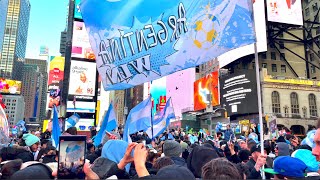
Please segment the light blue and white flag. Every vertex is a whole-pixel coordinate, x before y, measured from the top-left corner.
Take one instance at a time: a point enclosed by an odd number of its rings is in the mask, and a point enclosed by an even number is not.
[[[171,97],[166,103],[166,105],[164,109],[164,114],[160,117],[160,121],[156,120],[152,121],[157,123],[153,125],[153,137],[152,134],[152,127],[148,128],[148,130],[146,130],[146,132],[151,139],[152,137],[152,139],[159,136],[159,135],[165,131],[170,124],[170,120],[175,118],[175,115],[173,107],[171,105]]]
[[[26,131],[25,122],[24,120],[21,120],[17,122],[16,127],[17,125],[18,130],[23,132]]]
[[[67,129],[71,127],[73,127],[79,122],[80,116],[76,113],[74,114],[67,119],[65,123],[66,123],[66,127]]]
[[[105,135],[106,131],[109,132],[110,132],[116,128],[117,126],[116,116],[112,103],[110,103],[110,105],[102,123],[100,127],[100,129],[98,133],[95,138],[94,143],[94,144],[96,147],[100,145],[103,137]]]
[[[132,109],[131,110],[127,118],[127,120],[125,124],[123,135],[123,140],[130,143],[131,141],[130,135],[137,132],[143,130],[147,130],[150,126],[151,128],[151,119],[152,121],[151,112],[152,108],[151,95],[149,98],[143,101],[136,106]]]
[[[53,111],[52,128],[52,142],[53,146],[57,149],[59,148],[59,138],[61,134],[60,125],[59,126],[58,112],[56,106],[54,106]]]
[[[252,0],[83,0],[80,6],[81,12],[89,37],[91,46],[96,56],[97,69],[102,77],[105,90],[117,90],[129,88],[137,85],[163,77],[172,73],[200,65],[209,61],[233,49],[252,44],[256,42],[253,19],[253,5]]]

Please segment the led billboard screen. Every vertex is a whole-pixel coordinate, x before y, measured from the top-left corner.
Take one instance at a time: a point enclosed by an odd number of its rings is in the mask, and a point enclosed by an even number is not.
[[[297,25],[303,25],[302,5],[302,4],[301,0],[267,0],[267,9],[268,21],[276,22],[281,23]]]
[[[156,113],[157,109],[156,105],[161,103],[160,100],[160,96],[166,96],[166,77],[161,78],[151,82],[150,85],[149,93],[151,93],[153,102],[153,113]]]
[[[249,114],[258,113],[257,88],[255,70],[247,70],[227,75],[220,77],[220,81],[221,105],[226,108],[229,116],[241,114]]]
[[[82,19],[81,11],[80,10],[80,6],[81,0],[75,0],[74,3],[75,3],[74,14],[74,18],[78,19]]]
[[[95,91],[96,71],[96,65],[95,63],[79,61],[72,60],[71,63],[70,69],[69,88],[69,94],[73,95],[86,96],[95,96]]]
[[[191,68],[189,69],[177,72],[168,76],[167,75],[167,79],[166,86],[167,86],[166,91],[167,95],[167,99],[171,98],[172,103],[176,117],[177,118],[182,118],[182,112],[186,109],[193,111],[194,107],[194,87],[193,89],[195,78],[196,80],[195,73],[195,68]]]
[[[95,60],[95,56],[92,50],[91,46],[89,42],[89,37],[85,27],[85,24],[82,22],[74,21],[73,35],[72,44],[72,57],[81,58],[92,60],[94,61]]]
[[[255,0],[253,5],[254,11],[254,21],[256,34],[257,42],[257,48],[258,52],[263,52],[267,51],[266,25],[265,14],[265,1],[263,0]],[[238,59],[247,55],[254,54],[254,44],[250,44],[252,45],[249,45],[232,50],[218,57],[219,63],[219,65],[221,68]],[[245,3],[245,1],[242,2]]]
[[[74,107],[73,101],[67,101],[67,112],[71,112],[84,113],[95,113],[96,103],[94,102],[88,102],[76,101],[76,102]]]
[[[215,71],[204,77],[194,82],[194,110],[196,111],[204,109],[206,109],[207,105],[210,104],[213,106],[215,106],[219,105],[219,99],[218,84],[219,86],[218,79],[218,71]],[[207,95],[211,94],[211,99],[208,99],[210,96]]]
[[[10,94],[17,95],[21,94],[21,88],[22,82],[20,81],[12,80],[8,79],[0,78],[0,94]]]
[[[64,76],[64,71],[65,59],[64,57],[56,56],[51,56],[50,58],[49,69],[48,86],[48,90],[54,89],[58,89],[55,87],[59,86],[58,87],[62,85],[62,83]]]

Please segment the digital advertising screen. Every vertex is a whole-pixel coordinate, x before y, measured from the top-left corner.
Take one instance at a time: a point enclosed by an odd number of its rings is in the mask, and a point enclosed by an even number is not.
[[[218,73],[219,75],[218,71],[215,71],[204,77],[194,82],[194,110],[196,111],[204,109],[206,109],[207,105],[210,104],[213,106],[215,106],[219,105],[219,93],[218,89],[219,89]],[[211,99],[208,99],[208,94],[211,94]]]
[[[74,18],[78,19],[82,19],[81,11],[80,10],[80,6],[81,0],[75,0],[74,4],[75,2],[74,16]]]
[[[193,89],[195,78],[196,80],[195,73],[195,68],[192,68],[177,72],[168,76],[167,75],[166,89],[167,99],[171,98],[172,103],[176,117],[176,118],[181,117],[182,119],[182,112],[184,109],[188,109],[192,111],[193,111],[194,107],[194,87]]]
[[[8,79],[0,78],[0,93],[3,94],[8,94],[17,95],[21,94],[21,90],[22,82],[20,81],[12,80]]]
[[[303,25],[302,5],[302,4],[301,0],[267,0],[267,11],[268,21],[281,23],[297,25]]]
[[[53,108],[54,106],[58,106],[60,105],[61,93],[61,89],[59,88],[55,89],[50,89],[49,92],[48,108]]]
[[[72,47],[72,57],[88,59],[94,61],[95,61],[95,56],[93,51],[89,42],[89,37],[85,27],[85,25],[83,22],[75,21],[74,22],[73,32]]]
[[[90,102],[76,101],[74,106],[74,104],[73,101],[67,101],[67,112],[85,113],[95,113],[96,105],[96,103],[94,102]]]
[[[64,73],[65,59],[64,57],[56,56],[52,56],[50,57],[49,68],[48,86],[48,90],[50,91],[52,89],[57,89],[60,87],[61,89],[62,82],[64,77]]]
[[[164,96],[165,98],[166,94],[166,77],[163,77],[163,78],[152,81],[149,85],[150,87],[149,92],[151,93],[153,102],[153,113],[155,114],[157,111],[157,107],[156,105],[161,103],[161,98],[159,97]]]
[[[96,72],[96,64],[91,62],[86,62],[73,60],[72,59],[70,68],[69,89],[69,95],[88,96],[95,96],[95,92]]]
[[[254,70],[247,70],[231,74],[225,75],[220,77],[220,92],[221,106],[226,108],[228,116],[244,114],[249,114],[258,113],[258,107],[257,88],[256,75]]]

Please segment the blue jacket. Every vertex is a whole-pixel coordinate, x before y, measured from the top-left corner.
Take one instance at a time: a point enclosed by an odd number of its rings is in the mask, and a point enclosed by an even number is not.
[[[232,130],[231,129],[227,129],[226,131],[225,129],[224,136],[224,140],[225,140],[229,141],[231,136],[233,138],[234,138],[234,134]]]

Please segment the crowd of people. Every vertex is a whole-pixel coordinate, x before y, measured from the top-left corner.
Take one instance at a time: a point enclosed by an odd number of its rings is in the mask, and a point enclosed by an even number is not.
[[[264,152],[261,152],[261,145],[257,139],[242,136],[237,138],[228,125],[227,131],[216,133],[215,138],[211,138],[201,133],[190,134],[180,129],[167,131],[154,139],[150,139],[145,132],[141,132],[131,135],[132,143],[123,141],[120,134],[116,132],[106,133],[100,145],[96,147],[93,145],[94,137],[87,140],[86,162],[83,169],[87,179],[203,179],[261,179],[265,173],[265,178],[284,179],[311,178],[319,179],[320,145],[320,127],[316,130],[311,130],[303,141],[290,132],[282,133],[279,137],[263,141]],[[12,141],[10,145],[0,150],[1,166],[0,179],[54,179],[57,175],[59,153],[50,140],[50,132],[41,133],[31,132],[25,132]],[[64,132],[62,136],[70,136],[77,135],[76,127],[71,127]],[[97,133],[92,132],[92,137]]]

